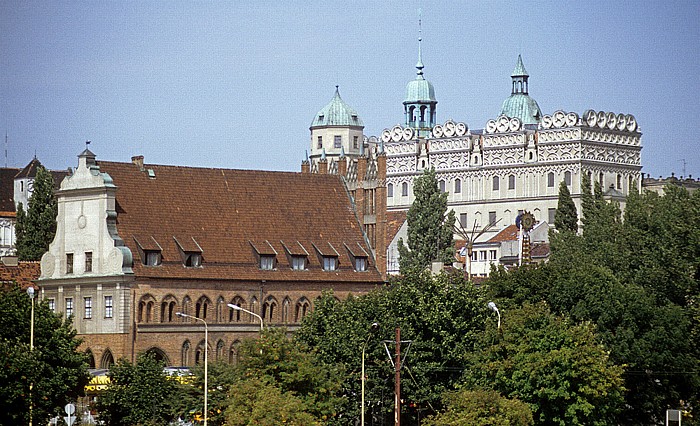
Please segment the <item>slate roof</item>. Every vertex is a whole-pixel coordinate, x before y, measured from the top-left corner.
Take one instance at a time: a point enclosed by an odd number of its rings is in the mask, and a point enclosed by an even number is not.
[[[372,258],[368,259],[368,272],[355,272],[348,247],[360,247],[367,253],[372,253],[364,238],[346,189],[339,176],[265,171],[198,168],[144,164],[143,171],[135,164],[98,161],[100,171],[109,173],[116,187],[117,231],[134,255],[134,271],[137,277],[197,279],[230,279],[279,281],[368,282],[383,283]],[[158,266],[144,266],[138,244],[143,244],[143,251],[162,247],[162,264]],[[201,248],[202,267],[184,268],[181,252]],[[309,253],[307,271],[292,271],[289,255]],[[338,254],[339,268],[335,271],[322,271],[322,254]],[[274,270],[260,270],[257,258],[268,253],[276,255],[277,263]],[[155,178],[149,178],[148,170],[153,170]]]
[[[16,211],[14,200],[14,176],[21,170],[16,168],[0,168],[0,216],[14,216]]]

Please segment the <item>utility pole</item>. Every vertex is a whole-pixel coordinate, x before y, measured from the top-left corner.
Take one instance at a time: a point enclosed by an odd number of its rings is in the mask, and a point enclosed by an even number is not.
[[[396,329],[396,346],[395,361],[394,365],[395,369],[395,426],[400,426],[401,401],[400,394],[400,370],[401,366],[400,347],[401,343],[400,334],[400,329],[398,326]]]

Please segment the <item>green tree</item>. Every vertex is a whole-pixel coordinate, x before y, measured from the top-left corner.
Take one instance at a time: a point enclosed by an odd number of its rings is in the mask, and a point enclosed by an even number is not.
[[[76,334],[69,320],[65,320],[50,310],[47,303],[37,303],[35,298],[34,333],[34,348],[30,351],[30,322],[31,308],[30,299],[25,292],[15,284],[8,290],[0,291],[0,357],[3,365],[0,369],[0,408],[3,414],[3,422],[10,424],[27,424],[29,417],[29,402],[31,398],[34,423],[39,424],[58,413],[59,408],[81,395],[89,377],[87,370],[87,358],[85,354],[77,351],[80,341],[75,338]],[[31,394],[28,388],[33,383]]]
[[[208,425],[225,425],[225,410],[228,405],[229,391],[232,385],[238,383],[240,379],[236,365],[223,361],[209,361],[207,366],[208,372],[207,378],[208,384]],[[180,407],[177,411],[181,413],[194,413],[201,414],[203,409],[204,371],[203,364],[197,364],[191,370],[192,375],[181,385],[182,395],[180,402]]]
[[[238,382],[235,386],[235,390],[231,392],[231,397],[225,413],[227,424],[231,426],[277,426],[283,424],[293,426],[311,426],[324,424],[307,411],[304,402],[292,392],[284,392],[278,387],[262,379],[251,377]]]
[[[601,345],[594,332],[595,326],[591,323],[572,324],[566,317],[553,315],[544,304],[531,305],[526,303],[522,308],[504,310],[503,327],[499,330],[491,327],[485,334],[477,352],[468,357],[469,367],[465,373],[467,386],[496,390],[502,394],[529,403],[536,423],[542,425],[606,425],[615,424],[615,417],[623,404],[622,368],[611,363],[605,347]]]
[[[309,344],[328,363],[337,362],[342,364],[347,372],[343,386],[347,395],[360,395],[361,350],[366,341],[366,400],[368,404],[368,413],[389,419],[393,416],[393,370],[381,340],[394,341],[396,328],[400,327],[402,340],[412,340],[410,349],[404,346],[402,352],[409,350],[403,370],[402,396],[407,402],[403,408],[403,416],[409,423],[417,418],[420,409],[421,417],[442,407],[442,393],[453,388],[461,376],[465,354],[471,351],[479,335],[483,330],[488,311],[482,291],[460,275],[441,274],[435,277],[427,272],[405,274],[389,286],[368,294],[339,301],[331,294],[326,294],[316,305],[314,312],[306,318],[295,337]],[[347,424],[359,417],[359,405],[357,398],[342,408]],[[374,322],[379,323],[379,329],[371,333],[370,326]]]
[[[480,426],[529,426],[534,424],[531,410],[527,404],[516,399],[507,399],[495,391],[477,390],[473,391],[463,390],[445,393],[443,398],[446,407],[445,411],[439,413],[424,420],[421,424],[427,426],[461,425]]]
[[[423,175],[414,180],[414,200],[407,214],[408,231],[407,248],[404,244],[403,239],[399,240],[400,269],[402,273],[415,269],[423,269],[428,268],[433,260],[451,263],[454,258],[453,233],[453,226],[455,222],[455,214],[453,210],[447,211],[447,193],[440,191],[434,169],[424,171]]]
[[[260,339],[244,340],[239,349],[240,359],[238,364],[239,376],[241,380],[257,379],[276,387],[285,395],[292,395],[300,400],[303,406],[303,410],[315,418],[323,420],[324,424],[334,424],[339,413],[338,408],[344,405],[346,401],[342,386],[344,371],[339,363],[326,363],[304,343],[287,337],[285,329],[266,329]]]
[[[153,354],[140,354],[135,365],[124,359],[120,359],[110,370],[108,374],[110,378],[110,386],[98,397],[97,406],[100,420],[111,426],[158,425],[166,425],[177,417],[177,408],[182,397],[178,383],[165,373],[163,362],[156,360]]]
[[[53,240],[56,230],[57,203],[53,193],[54,189],[54,181],[51,173],[39,165],[33,184],[33,192],[28,202],[28,208],[25,214],[24,207],[20,202],[17,209],[16,239],[17,253],[20,260],[40,260],[42,255],[48,250],[49,245]]]
[[[556,229],[561,232],[565,231],[578,232],[578,217],[576,208],[567,185],[563,180],[560,184],[559,192],[558,205],[555,214],[555,219],[554,224]]]

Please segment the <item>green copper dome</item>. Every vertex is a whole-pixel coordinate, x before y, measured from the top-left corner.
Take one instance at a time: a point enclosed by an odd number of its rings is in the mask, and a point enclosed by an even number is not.
[[[524,66],[521,55],[518,55],[516,66],[511,76],[512,82],[512,89],[511,96],[504,101],[501,111],[501,115],[505,115],[512,118],[514,117],[520,119],[523,124],[536,124],[540,121],[542,114],[539,106],[535,100],[528,95],[528,82],[529,76]]]
[[[343,101],[339,94],[338,86],[336,86],[335,94],[331,101],[322,109],[317,113],[312,122],[311,127],[334,126],[359,126],[363,127],[364,125],[357,112]]]
[[[514,117],[520,119],[523,124],[537,124],[542,116],[540,108],[535,100],[527,94],[513,94],[504,101],[501,111],[501,115],[505,115],[512,118]]]

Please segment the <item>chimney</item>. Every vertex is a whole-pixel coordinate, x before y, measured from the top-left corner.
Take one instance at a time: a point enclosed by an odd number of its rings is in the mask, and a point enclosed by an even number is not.
[[[340,157],[337,163],[338,167],[338,174],[342,177],[346,177],[347,171],[347,157],[342,156],[344,157]]]
[[[358,159],[357,166],[357,180],[358,184],[364,181],[366,176],[367,168],[367,161],[368,161],[366,156],[361,155]]]
[[[304,174],[309,174],[310,172],[310,164],[308,160],[304,160],[301,164],[301,173]]]
[[[322,158],[322,159],[318,161],[318,173],[321,174],[327,174],[328,172],[328,163],[326,159],[324,158]]]
[[[143,155],[139,155],[137,156],[132,156],[131,160],[133,164],[138,166],[140,171],[144,171],[144,157]]]

